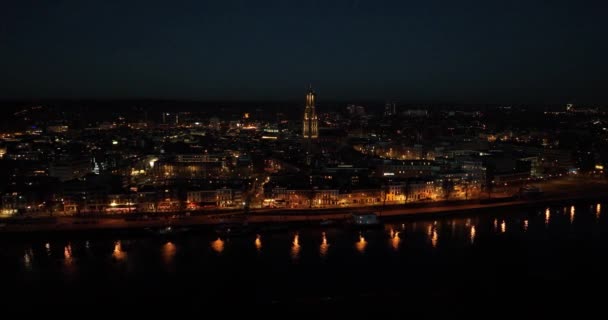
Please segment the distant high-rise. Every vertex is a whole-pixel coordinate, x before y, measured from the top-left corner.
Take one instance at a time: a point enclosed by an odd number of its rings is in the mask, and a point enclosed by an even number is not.
[[[385,104],[385,108],[384,115],[387,116],[393,116],[397,114],[396,105],[396,104],[392,102],[388,102]]]
[[[347,110],[350,116],[365,116],[365,107],[360,105],[357,105],[351,104],[347,106]]]
[[[318,119],[316,114],[315,105],[315,94],[311,87],[309,87],[309,90],[306,96],[306,105],[304,114],[303,125],[303,137],[306,139],[314,139],[318,138]]]

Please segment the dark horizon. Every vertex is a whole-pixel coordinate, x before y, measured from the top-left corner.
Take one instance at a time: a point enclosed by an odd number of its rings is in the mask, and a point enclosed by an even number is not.
[[[511,1],[503,3],[476,1],[461,3],[438,1],[411,4],[398,1],[311,1],[291,3],[280,1],[195,1],[169,5],[160,1],[117,3],[102,1],[84,4],[78,1],[65,0],[41,4],[30,1],[8,1],[0,5],[1,58],[6,65],[0,78],[0,100],[73,99],[147,99],[236,101],[283,100],[301,101],[309,82],[319,94],[319,101],[392,101],[431,103],[439,101],[473,104],[574,104],[595,105],[608,104],[608,92],[604,88],[608,65],[606,58],[608,46],[602,39],[608,27],[603,15],[607,5],[601,1]]]
[[[38,105],[61,108],[66,107],[79,107],[88,105],[121,106],[152,108],[172,103],[178,106],[205,107],[214,106],[225,108],[262,107],[292,106],[299,108],[305,106],[304,99],[229,99],[224,100],[214,99],[166,99],[144,98],[35,98],[30,99],[0,99],[0,106],[19,108]],[[571,100],[554,103],[479,103],[452,101],[411,101],[371,99],[343,99],[325,100],[319,99],[315,104],[320,107],[329,107],[332,112],[336,107],[341,110],[348,105],[360,105],[381,112],[387,103],[392,103],[401,108],[443,109],[450,110],[476,108],[489,109],[505,107],[535,110],[539,111],[565,108],[567,104],[572,104],[578,107],[606,109],[608,104],[586,104]],[[192,111],[187,109],[182,110],[165,110],[169,112]],[[213,110],[200,110],[208,113]],[[294,111],[299,114],[301,110]]]

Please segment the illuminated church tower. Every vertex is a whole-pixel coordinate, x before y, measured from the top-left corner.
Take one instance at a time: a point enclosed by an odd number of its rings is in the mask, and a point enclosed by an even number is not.
[[[303,137],[306,139],[314,139],[318,138],[318,120],[315,109],[315,94],[310,86],[309,90],[306,96],[306,105],[304,114],[303,127]]]

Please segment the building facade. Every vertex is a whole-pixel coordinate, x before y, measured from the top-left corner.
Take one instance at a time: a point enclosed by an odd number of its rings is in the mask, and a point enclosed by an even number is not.
[[[315,94],[311,87],[306,96],[306,105],[304,114],[303,125],[303,137],[306,139],[314,139],[318,138],[318,120],[315,108]]]

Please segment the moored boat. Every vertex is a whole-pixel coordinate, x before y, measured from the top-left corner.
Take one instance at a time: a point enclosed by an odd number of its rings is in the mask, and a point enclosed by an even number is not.
[[[379,227],[383,225],[378,218],[377,214],[373,212],[369,212],[365,213],[353,213],[349,221],[351,226],[362,228],[366,228]]]

